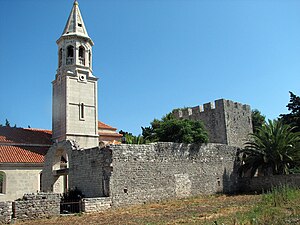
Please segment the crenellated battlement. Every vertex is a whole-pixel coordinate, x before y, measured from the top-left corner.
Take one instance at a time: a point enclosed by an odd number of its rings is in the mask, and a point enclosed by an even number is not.
[[[174,116],[178,118],[187,118],[194,115],[198,115],[202,113],[210,113],[215,110],[223,110],[227,108],[228,109],[233,108],[231,109],[236,109],[244,111],[250,111],[250,106],[246,104],[243,104],[229,100],[224,99],[220,99],[212,102],[207,103],[193,107],[188,107],[180,109],[175,109],[173,112]]]
[[[219,143],[233,145],[237,146],[242,147],[245,140],[248,134],[252,132],[251,109],[249,105],[243,104],[229,100],[224,99],[220,99],[212,102],[207,103],[193,107],[189,107],[181,109],[177,109],[173,110],[173,114],[176,118],[196,120],[199,120],[203,122],[209,134],[210,142],[215,143]]]

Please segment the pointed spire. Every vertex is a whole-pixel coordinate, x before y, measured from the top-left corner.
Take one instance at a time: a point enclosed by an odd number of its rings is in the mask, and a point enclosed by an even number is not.
[[[75,0],[67,22],[63,32],[62,36],[74,35],[83,36],[89,38],[88,34],[83,21],[78,5],[78,1],[76,0]]]

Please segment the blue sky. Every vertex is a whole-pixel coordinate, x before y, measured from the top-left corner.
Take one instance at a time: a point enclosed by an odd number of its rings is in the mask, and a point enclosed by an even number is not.
[[[160,118],[174,108],[193,106],[223,98],[247,104],[259,110],[270,119],[276,118],[279,114],[287,112],[286,106],[289,100],[289,90],[300,96],[300,1],[284,0],[174,0],[79,0],[79,6],[87,29],[95,44],[93,48],[93,72],[99,78],[99,119],[115,127],[137,134],[141,133],[140,126],[147,126],[155,118]],[[56,40],[60,37],[73,4],[73,0],[53,0],[49,1],[31,0],[0,0],[0,41],[1,45],[0,64],[1,85],[0,92],[0,123],[4,123],[6,118],[14,125],[39,128],[51,129],[52,103],[52,83],[57,67],[57,51]]]

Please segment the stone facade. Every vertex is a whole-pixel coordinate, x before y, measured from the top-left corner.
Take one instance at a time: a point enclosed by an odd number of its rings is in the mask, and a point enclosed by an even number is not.
[[[5,189],[3,194],[0,194],[0,201],[11,201],[22,197],[26,193],[32,193],[36,192],[40,190],[40,178],[42,169],[42,165],[31,165],[21,164],[15,165],[11,164],[11,165],[2,164],[0,167],[0,171],[5,174],[4,180],[4,184]]]
[[[253,132],[251,114],[251,110],[249,105],[245,105],[235,102],[228,100],[223,99],[219,99],[212,103],[207,103],[202,106],[202,105],[194,107],[182,109],[178,109],[173,111],[173,115],[178,118],[188,119],[195,120],[201,120],[204,124],[209,134],[209,139],[211,143],[218,143],[225,144],[242,148],[244,144],[248,137],[248,134]]]

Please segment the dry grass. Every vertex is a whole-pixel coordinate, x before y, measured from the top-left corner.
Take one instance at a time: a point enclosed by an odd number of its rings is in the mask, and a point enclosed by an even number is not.
[[[31,225],[46,224],[74,225],[78,224],[144,224],[150,225],[155,224],[300,224],[300,220],[290,216],[300,214],[300,194],[298,190],[299,195],[292,201],[279,208],[277,206],[275,212],[268,210],[273,208],[263,204],[268,204],[269,200],[265,201],[263,195],[248,195],[228,196],[224,195],[208,196],[200,196],[191,198],[165,201],[158,203],[152,203],[115,209],[111,209],[100,213],[81,214],[69,216],[54,217],[49,219],[35,220],[23,222],[18,222],[17,224]],[[274,218],[274,214],[282,216],[274,222],[270,222]],[[289,221],[285,218],[291,218]],[[286,221],[282,223],[279,221]],[[299,207],[297,209],[297,203]]]
[[[48,219],[27,221],[19,223],[24,224],[31,225],[46,224],[126,224],[194,224],[202,224],[206,222],[213,221],[214,219],[224,215],[230,215],[238,211],[244,211],[257,201],[258,196],[252,196],[248,195],[242,196],[234,196],[230,197],[223,195],[219,196],[203,196],[185,199],[164,201],[159,203],[153,203],[109,210],[99,213],[81,214],[70,216],[62,216]]]

